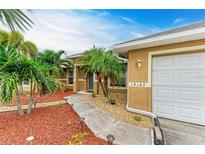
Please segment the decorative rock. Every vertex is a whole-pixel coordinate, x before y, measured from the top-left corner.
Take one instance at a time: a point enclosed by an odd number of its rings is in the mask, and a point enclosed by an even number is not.
[[[31,142],[34,138],[34,136],[30,136],[25,139],[29,142]]]

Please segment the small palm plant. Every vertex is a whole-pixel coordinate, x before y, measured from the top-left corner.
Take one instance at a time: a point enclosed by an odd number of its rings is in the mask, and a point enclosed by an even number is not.
[[[72,67],[72,61],[68,59],[62,57],[65,53],[65,52],[61,50],[56,52],[52,50],[44,50],[43,52],[38,54],[36,59],[42,66],[41,72],[42,70],[46,76],[51,75],[49,76],[57,77],[62,71],[62,66],[68,68]],[[43,82],[41,85],[41,94],[46,94],[47,90]],[[55,81],[57,82],[59,87],[62,87],[62,83]]]
[[[23,111],[20,102],[19,97],[20,95],[18,86],[21,81],[21,74],[19,74],[14,66],[18,63],[15,63],[19,60],[20,56],[14,47],[5,47],[2,45],[0,45],[0,85],[1,86],[0,97],[1,102],[7,101],[11,101],[15,94],[16,96],[16,104],[20,115],[23,115]]]
[[[104,49],[106,48],[93,46],[92,48],[88,50],[83,54],[79,60],[77,60],[77,64],[80,64],[80,68],[86,73],[96,73],[98,81],[103,91],[105,97],[108,97],[108,79],[115,80],[119,82],[119,84],[122,80],[123,76],[123,69],[124,65],[123,64],[116,56],[111,50],[108,50]],[[104,84],[102,84],[102,79],[104,79]]]

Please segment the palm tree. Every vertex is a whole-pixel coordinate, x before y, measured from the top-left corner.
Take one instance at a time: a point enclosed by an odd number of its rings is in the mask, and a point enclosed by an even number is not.
[[[103,57],[99,57],[99,62],[97,64],[100,69],[100,72],[104,80],[104,86],[106,94],[106,97],[108,97],[108,79],[110,79],[112,81],[117,81],[118,85],[119,84],[122,82],[123,78],[123,70],[124,64],[117,58],[115,54],[113,54],[112,50],[107,50],[109,51],[104,52],[102,56]]]
[[[81,57],[75,62],[78,64],[80,64],[80,69],[82,69],[86,74],[87,76],[90,73],[96,73],[98,82],[98,85],[99,83],[101,87],[104,95],[106,96],[106,94],[102,81],[102,76],[100,72],[101,71],[100,68],[98,64],[101,61],[99,61],[102,56],[105,51],[105,48],[102,47],[98,47],[94,45],[93,47],[83,53]],[[99,87],[99,85],[96,86]]]
[[[24,37],[21,33],[17,31],[12,31],[14,32],[10,32],[9,35],[8,40],[8,44],[6,44],[17,48],[18,48],[21,43],[23,43],[24,39]]]
[[[8,44],[9,34],[9,33],[5,31],[0,29],[0,44],[7,45]]]
[[[52,92],[56,90],[57,85],[55,79],[49,76],[46,76],[42,70],[43,70],[43,64],[37,62],[20,53],[15,47],[10,47],[12,46],[5,47],[2,45],[0,45],[0,79],[1,85],[0,83],[1,88],[0,93],[0,98],[1,102],[10,101],[11,101],[15,94],[16,96],[16,104],[18,108],[19,115],[23,115],[24,113],[22,109],[19,97],[20,95],[19,89],[19,85],[22,85],[23,80],[30,80],[31,82],[30,96],[28,109],[27,113],[31,113],[32,106],[33,102],[33,96],[34,92],[33,83],[37,84],[38,83],[42,83],[45,85],[49,92]]]
[[[57,90],[58,84],[57,80],[56,80],[50,76],[49,77],[46,73],[45,75],[45,70],[47,67],[46,65],[41,63],[38,61],[34,59],[30,59],[29,61],[29,65],[28,66],[30,71],[26,74],[28,75],[27,78],[28,79],[30,80],[30,90],[29,99],[29,103],[27,111],[28,114],[30,114],[32,109],[32,106],[34,98],[34,93],[36,88],[38,84],[43,84],[46,88],[49,93],[52,93]]]
[[[38,48],[37,47],[33,42],[29,41],[25,41],[21,43],[19,47],[23,54],[24,54],[32,58],[36,56],[37,56],[38,52]]]
[[[0,83],[1,81],[0,87],[1,85],[0,98],[1,102],[7,101],[11,101],[15,94],[16,96],[16,104],[20,115],[23,115],[24,113],[22,109],[19,97],[20,95],[18,85],[20,81],[20,76],[18,72],[14,71],[15,62],[16,62],[20,55],[18,53],[15,48],[11,47],[7,47],[7,48],[2,45],[0,45]]]
[[[111,50],[108,50],[104,49],[106,48],[93,46],[93,47],[85,52],[77,62],[77,64],[81,64],[80,67],[86,74],[91,73],[96,73],[98,81],[103,91],[105,97],[108,97],[108,78],[112,79],[110,80],[115,80],[119,82],[121,81],[123,74],[123,64],[118,59],[112,52]],[[102,83],[102,77],[104,80],[104,86]]]
[[[44,74],[48,76],[48,75],[56,77],[62,72],[62,66],[66,66],[64,67],[68,68],[72,67],[72,61],[68,59],[62,58],[62,57],[65,53],[65,52],[61,50],[56,52],[52,50],[44,50],[43,52],[38,54],[36,59],[37,59],[38,62],[42,64],[43,68],[43,70]],[[46,94],[47,90],[44,84],[42,82],[41,87],[41,94]],[[62,87],[62,85],[61,83],[56,81],[59,87]]]
[[[15,31],[19,29],[19,30],[23,31],[28,30],[29,27],[32,27],[33,23],[34,24],[32,20],[26,15],[31,13],[31,10],[27,10],[13,9],[0,9],[0,22],[7,27],[10,27],[8,28],[12,31]]]
[[[18,31],[8,32],[1,30],[0,31],[0,44],[4,45],[5,46],[12,46],[17,48],[20,53],[24,54],[29,57],[32,58],[34,58],[38,53],[38,49],[37,47],[33,42],[29,41],[24,41],[24,36],[19,32]],[[23,92],[23,85],[20,85],[20,86],[19,90],[22,95]]]
[[[46,50],[45,50],[41,53],[39,54],[38,59],[44,63],[49,64],[49,65],[58,67],[60,71],[62,68],[62,66],[64,66],[68,68],[72,67],[72,61],[69,59],[63,58],[64,55],[65,57],[65,51],[62,50],[56,51],[48,49]]]

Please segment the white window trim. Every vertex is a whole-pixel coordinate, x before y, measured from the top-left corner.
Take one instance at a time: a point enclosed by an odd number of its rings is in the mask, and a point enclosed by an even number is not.
[[[125,86],[111,86],[111,81],[108,77],[108,88],[111,89],[127,89],[128,81],[128,66],[127,66],[125,74],[126,79]]]
[[[25,84],[23,80],[23,86],[25,87],[29,87],[30,85],[30,81],[29,79],[29,84]]]
[[[69,86],[73,86],[74,82],[74,67],[73,69],[73,84],[70,84],[69,81],[69,70],[68,68],[67,77],[67,85]]]

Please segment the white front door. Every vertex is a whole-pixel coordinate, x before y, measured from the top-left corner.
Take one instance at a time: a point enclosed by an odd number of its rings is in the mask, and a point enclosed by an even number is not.
[[[193,54],[184,54],[167,56],[153,57],[152,68],[152,101],[153,111],[157,116],[188,122],[205,125],[205,53],[195,53]]]

